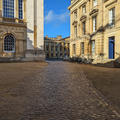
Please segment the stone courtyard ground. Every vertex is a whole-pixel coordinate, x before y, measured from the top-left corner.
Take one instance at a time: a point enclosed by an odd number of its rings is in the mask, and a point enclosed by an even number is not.
[[[119,93],[120,89],[119,84],[120,86],[120,69],[110,68],[97,67],[88,65],[82,65],[73,63],[58,61],[53,61],[46,63],[41,63],[37,62],[37,63],[32,62],[28,63],[0,63],[0,120],[120,120],[119,112],[116,112],[120,110],[120,95]],[[107,103],[111,103],[113,105],[108,105]]]

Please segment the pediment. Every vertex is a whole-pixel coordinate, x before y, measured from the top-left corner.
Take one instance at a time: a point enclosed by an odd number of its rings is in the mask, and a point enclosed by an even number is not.
[[[77,21],[75,19],[74,22],[73,21],[72,25],[76,25],[77,23]]]
[[[90,13],[90,15],[92,15],[98,13],[99,10],[97,9],[93,9]]]
[[[84,20],[88,17],[86,15],[82,15],[84,16],[81,16],[80,21]]]

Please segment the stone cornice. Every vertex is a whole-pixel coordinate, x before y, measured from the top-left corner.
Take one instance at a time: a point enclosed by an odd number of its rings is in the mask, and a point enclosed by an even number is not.
[[[25,20],[21,20],[16,18],[8,18],[0,17],[0,25],[8,26],[12,26],[19,27],[17,26],[22,27],[27,27],[27,23],[25,22],[23,21]]]
[[[79,2],[79,0],[77,0],[71,4],[68,8],[70,10],[75,4]]]
[[[119,0],[113,0],[115,1],[111,2],[104,7],[107,7],[117,2]],[[107,2],[108,0],[105,1]]]
[[[27,25],[18,23],[12,23],[4,22],[0,22],[0,25],[7,26],[20,27],[25,27],[26,29]]]

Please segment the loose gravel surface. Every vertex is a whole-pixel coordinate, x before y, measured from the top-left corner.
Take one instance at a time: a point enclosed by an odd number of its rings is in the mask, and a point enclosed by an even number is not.
[[[14,63],[0,64],[0,120],[120,120],[119,114],[107,104],[103,97],[101,96],[91,84],[89,80],[87,79],[85,74],[82,68],[77,64],[59,61],[53,62],[52,61],[47,63]]]

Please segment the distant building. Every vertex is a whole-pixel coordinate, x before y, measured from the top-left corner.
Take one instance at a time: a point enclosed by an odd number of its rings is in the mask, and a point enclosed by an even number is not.
[[[58,36],[55,38],[51,38],[47,36],[44,38],[44,46],[46,58],[58,58],[59,59],[60,58],[69,57],[69,51],[70,53],[69,48],[69,37],[63,38],[61,37],[63,36]]]
[[[44,57],[44,54],[42,57],[44,45],[43,28],[43,0],[0,0],[0,58],[12,58],[16,59],[21,58],[25,58],[25,57],[32,60],[33,58],[38,57],[38,59]]]
[[[71,0],[71,5],[69,6],[71,22],[70,24],[71,28],[70,41],[70,57],[84,57],[89,59],[90,58],[94,59],[94,63],[103,63],[111,61],[117,59],[119,56],[120,58],[120,1],[118,0]]]

